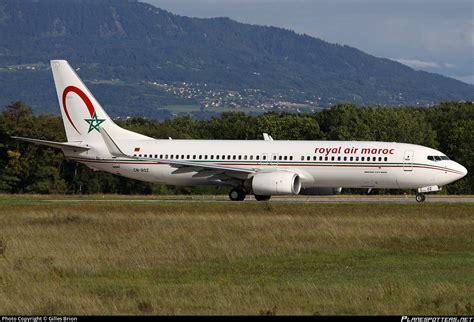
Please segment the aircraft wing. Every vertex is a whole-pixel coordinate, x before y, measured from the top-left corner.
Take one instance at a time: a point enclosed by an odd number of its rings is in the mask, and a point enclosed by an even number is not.
[[[211,181],[223,183],[230,183],[236,179],[243,180],[248,178],[257,171],[256,169],[239,167],[226,166],[213,163],[209,163],[177,160],[165,160],[155,159],[139,158],[133,157],[137,159],[155,161],[166,163],[175,168],[172,174],[195,173],[192,177],[199,178],[206,178]]]

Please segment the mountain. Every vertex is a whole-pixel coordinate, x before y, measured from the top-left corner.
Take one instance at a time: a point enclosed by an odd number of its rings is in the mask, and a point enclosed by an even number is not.
[[[170,115],[165,109],[185,105],[194,106],[197,110],[234,108],[244,110],[284,108],[288,109],[325,107],[339,102],[350,102],[362,105],[427,105],[450,100],[474,100],[474,86],[444,76],[415,70],[391,60],[372,56],[352,47],[335,44],[280,28],[244,24],[225,18],[202,19],[179,16],[144,3],[131,0],[0,0],[0,107],[12,101],[23,100],[37,112],[59,113],[48,61],[52,59],[66,59],[90,85],[94,94],[114,116],[141,115],[153,117],[165,117]]]

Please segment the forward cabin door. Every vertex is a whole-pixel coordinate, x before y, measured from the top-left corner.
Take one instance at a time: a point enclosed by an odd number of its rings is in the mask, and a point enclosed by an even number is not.
[[[403,167],[404,171],[412,171],[413,169],[413,160],[414,152],[410,150],[406,150],[404,155],[403,162]]]

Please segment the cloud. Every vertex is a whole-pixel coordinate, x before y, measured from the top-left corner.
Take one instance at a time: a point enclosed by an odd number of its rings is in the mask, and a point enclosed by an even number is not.
[[[457,65],[450,63],[444,63],[443,66],[447,68],[457,68]]]
[[[474,47],[474,30],[470,30],[468,31],[467,31],[462,34],[462,38],[472,47]],[[471,24],[473,29],[474,29],[474,18],[473,21]]]
[[[436,62],[424,61],[416,59],[405,59],[399,58],[401,59],[392,59],[402,64],[409,66],[413,68],[440,68],[441,66],[437,63]]]

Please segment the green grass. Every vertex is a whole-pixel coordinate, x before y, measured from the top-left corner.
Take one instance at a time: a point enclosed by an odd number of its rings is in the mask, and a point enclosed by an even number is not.
[[[97,202],[99,195],[78,203],[66,196],[63,202],[55,202],[45,197],[4,196],[0,197],[0,313],[5,314],[259,314],[364,314],[429,315],[472,314],[474,275],[474,205],[469,203],[404,204],[378,203],[247,203],[190,201],[181,203],[171,202],[127,202],[116,197],[114,202]]]

